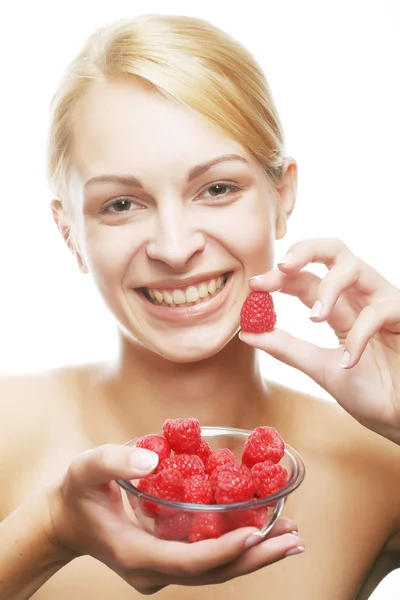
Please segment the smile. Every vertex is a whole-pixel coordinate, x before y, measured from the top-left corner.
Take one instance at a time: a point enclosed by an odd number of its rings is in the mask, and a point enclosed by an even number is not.
[[[203,303],[218,295],[225,286],[229,273],[227,273],[216,278],[203,281],[185,288],[166,289],[142,288],[143,293],[150,302],[157,306],[163,306],[172,308],[177,307],[188,307]]]

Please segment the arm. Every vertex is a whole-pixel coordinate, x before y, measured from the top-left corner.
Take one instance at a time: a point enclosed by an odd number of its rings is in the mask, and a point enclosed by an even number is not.
[[[153,469],[140,465],[140,456],[150,451],[142,449],[133,450],[129,447],[109,444],[83,453],[75,457],[62,480],[35,498],[28,500],[0,524],[0,600],[26,600],[62,567],[78,556],[89,555],[104,563],[143,595],[153,593],[169,585],[203,585],[222,582],[257,570],[284,558],[304,542],[292,533],[297,525],[286,519],[279,519],[264,540],[256,529],[247,527],[230,532],[219,538],[188,544],[157,539],[132,523],[125,513],[119,487],[114,479],[134,479],[143,476]]]
[[[0,525],[0,600],[24,600],[31,597],[48,579],[75,557],[59,548],[51,541],[48,534],[50,522],[50,517],[46,512],[47,500],[46,495],[43,494],[24,504],[6,518]]]

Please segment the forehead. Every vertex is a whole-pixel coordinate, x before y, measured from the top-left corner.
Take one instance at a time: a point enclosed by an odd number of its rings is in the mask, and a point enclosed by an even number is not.
[[[179,164],[184,171],[192,165],[210,160],[219,155],[234,153],[240,154],[255,165],[255,159],[237,142],[231,138],[220,128],[201,115],[176,101],[165,97],[132,81],[120,81],[118,82],[97,83],[91,87],[77,107],[72,128],[72,145],[71,154],[73,169],[78,171],[82,177],[90,177],[105,169],[116,171],[130,172],[133,168],[144,171],[155,166],[176,168]]]

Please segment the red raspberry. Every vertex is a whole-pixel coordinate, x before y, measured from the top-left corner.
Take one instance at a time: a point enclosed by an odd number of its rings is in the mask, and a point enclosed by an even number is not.
[[[182,474],[176,469],[166,469],[152,476],[151,483],[149,490],[150,494],[157,497],[172,501],[182,501],[183,497],[183,483],[184,479]]]
[[[225,472],[229,472],[233,474],[243,474],[248,476],[251,475],[250,469],[245,465],[236,462],[234,463],[228,463],[216,468],[210,476],[210,482],[213,488],[215,489],[218,480],[219,474]]]
[[[189,538],[189,542],[194,542],[212,538],[217,538],[219,537],[228,531],[228,527],[223,515],[217,512],[208,513],[199,513],[194,516],[190,529]]]
[[[233,511],[227,515],[228,524],[232,530],[243,527],[255,527],[258,529],[262,529],[268,522],[269,518],[268,511],[267,507],[261,507],[256,509],[250,509],[238,511]]]
[[[192,518],[192,515],[182,512],[167,516],[158,516],[155,521],[154,530],[156,537],[167,540],[176,541],[182,541],[188,539]]]
[[[251,467],[257,463],[269,460],[275,463],[278,463],[284,455],[285,443],[284,441],[277,431],[277,430],[271,427],[262,426],[254,429],[245,442],[242,457],[242,462],[248,466]]]
[[[140,498],[139,503],[140,509],[145,516],[152,518],[154,518],[157,507],[156,505],[150,502]],[[154,477],[154,475],[150,475],[150,476],[140,479],[137,484],[136,487],[140,490],[146,493],[151,494],[151,490],[152,480]]]
[[[196,454],[200,457],[205,465],[208,458],[212,452],[212,448],[206,440],[201,440],[200,446],[196,452]]]
[[[251,474],[246,474],[225,470],[218,474],[215,492],[215,499],[217,504],[229,504],[248,501],[253,498],[256,491],[256,486],[252,478]]]
[[[155,475],[151,475],[151,476],[146,477],[139,480],[136,486],[137,488],[146,493],[150,493],[151,481],[154,476]]]
[[[163,436],[154,434],[150,434],[140,438],[136,443],[136,447],[144,448],[152,451],[159,455],[159,462],[160,462],[170,457],[171,452],[171,448],[167,440]]]
[[[266,462],[259,463],[253,466],[251,470],[252,476],[255,483],[257,496],[261,497],[265,497],[278,491],[286,485],[288,473],[286,469],[280,465],[272,463],[271,461],[264,461]]]
[[[183,485],[184,487],[184,502],[200,504],[211,504],[214,500],[213,490],[210,481],[203,475],[193,475],[185,480]]]
[[[273,330],[276,324],[276,314],[274,310],[274,306],[272,296],[267,292],[251,292],[245,301],[241,309],[240,318],[240,326],[243,331],[258,333],[269,332]]]
[[[186,478],[196,474],[205,474],[205,468],[203,463],[200,457],[196,455],[192,454],[179,454],[167,459],[161,463],[158,467],[157,472],[161,472],[163,470],[171,468],[176,469],[181,472],[184,478]]]
[[[162,430],[173,451],[179,454],[183,453],[192,454],[197,452],[201,442],[201,429],[199,421],[193,418],[187,418],[183,419],[167,419],[162,426]]]
[[[231,450],[226,448],[221,448],[223,449],[214,450],[210,455],[207,460],[206,465],[206,473],[211,474],[216,468],[228,463],[239,463],[235,456]]]

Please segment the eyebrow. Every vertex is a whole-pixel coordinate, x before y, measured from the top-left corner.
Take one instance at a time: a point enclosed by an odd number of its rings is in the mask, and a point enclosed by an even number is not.
[[[187,174],[187,181],[190,182],[206,172],[207,171],[214,166],[220,163],[225,162],[240,161],[249,164],[247,160],[244,157],[237,154],[231,154],[218,157],[207,162],[190,168]],[[142,182],[136,177],[129,175],[115,175],[112,174],[108,175],[102,175],[96,176],[88,180],[85,184],[85,188],[96,183],[119,183],[124,185],[135,186],[140,188],[144,187]]]

